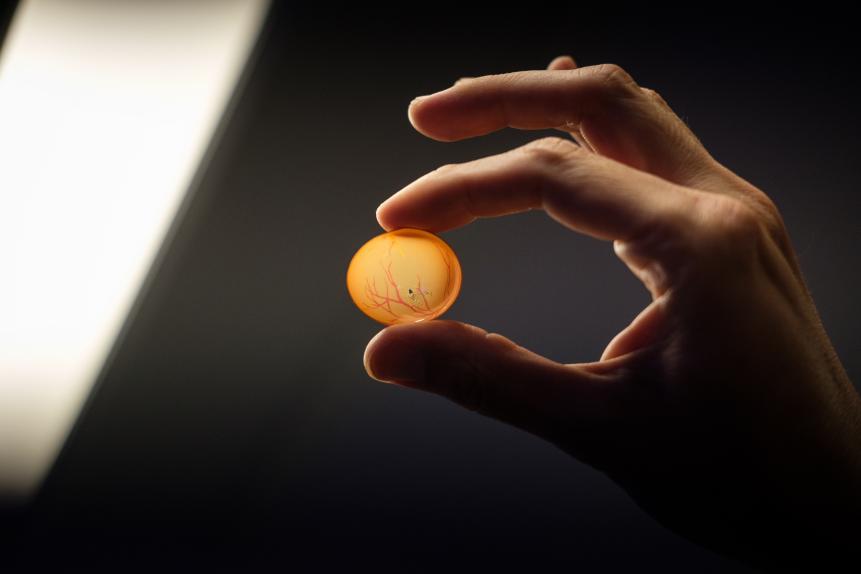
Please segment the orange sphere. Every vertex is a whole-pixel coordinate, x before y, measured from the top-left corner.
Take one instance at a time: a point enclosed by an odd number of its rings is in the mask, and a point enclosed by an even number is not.
[[[403,228],[376,236],[363,245],[352,258],[347,273],[347,287],[353,301],[360,310],[373,319],[387,325],[416,322],[434,319],[446,311],[458,296],[462,279],[460,264],[453,250],[439,237],[423,230]]]

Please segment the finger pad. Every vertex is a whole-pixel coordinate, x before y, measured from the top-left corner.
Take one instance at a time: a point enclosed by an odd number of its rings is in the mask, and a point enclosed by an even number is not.
[[[456,88],[449,89],[413,102],[408,111],[408,116],[411,123],[420,133],[438,141],[450,142],[487,133],[486,119],[482,109],[480,94],[462,93]]]

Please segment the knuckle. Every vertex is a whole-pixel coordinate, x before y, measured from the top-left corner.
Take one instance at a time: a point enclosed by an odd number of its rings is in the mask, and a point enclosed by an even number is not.
[[[614,91],[621,91],[628,90],[636,86],[636,84],[632,77],[619,65],[611,63],[605,63],[596,66],[594,70],[595,76],[600,79],[605,86]]]
[[[490,75],[486,77],[497,83],[502,87],[506,88],[515,89],[529,80],[529,74],[521,71],[517,71],[515,72],[508,72]]]
[[[723,236],[727,238],[730,243],[742,246],[752,246],[760,240],[762,231],[762,225],[760,219],[754,210],[750,209],[741,202],[734,201],[731,208],[726,211],[720,221],[720,228]]]
[[[794,249],[792,245],[782,216],[777,206],[772,199],[759,189],[757,189],[750,195],[749,201],[759,215],[765,232],[775,243],[778,247],[790,260],[794,258]]]
[[[753,189],[750,194],[750,200],[761,215],[763,219],[763,223],[768,231],[776,236],[784,234],[785,230],[783,219],[777,206],[772,199],[759,189]]]
[[[729,205],[720,205],[714,209],[724,215],[724,220],[719,227],[729,227],[729,237],[744,237],[745,233],[741,228],[747,227],[749,235],[755,235],[760,238],[765,237],[770,237],[784,250],[791,251],[791,246],[783,218],[775,202],[764,192],[755,186],[732,174],[730,188],[733,194],[728,201],[721,202]],[[725,188],[725,182],[721,181],[721,187]]]
[[[580,153],[581,149],[575,144],[569,140],[557,137],[546,137],[531,142],[519,148],[520,153],[524,154],[532,161],[551,166],[558,166],[565,163],[575,154]]]
[[[435,174],[440,175],[452,172],[458,168],[458,164],[451,163],[449,164],[445,164],[438,167],[432,172]]]
[[[704,221],[702,238],[704,246],[711,256],[736,260],[755,255],[766,236],[762,216],[745,202],[729,196],[710,197],[700,203],[700,215]]]
[[[505,350],[517,349],[518,345],[503,335],[497,333],[484,331],[483,335],[486,341],[491,344]]]
[[[641,88],[642,92],[649,98],[653,100],[659,104],[663,106],[668,107],[666,100],[655,90],[650,88]]]

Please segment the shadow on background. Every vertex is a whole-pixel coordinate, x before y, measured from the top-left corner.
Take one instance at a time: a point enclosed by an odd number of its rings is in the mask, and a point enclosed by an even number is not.
[[[501,4],[469,9],[453,4],[410,5],[402,9],[350,8],[279,2],[271,17],[259,61],[233,120],[137,320],[33,507],[3,520],[21,570],[73,565],[127,569],[155,567],[375,567],[386,570],[547,568],[660,568],[666,571],[747,571],[660,528],[608,479],[534,437],[460,409],[441,399],[370,381],[362,369],[363,346],[378,328],[352,307],[343,280],[353,251],[379,231],[373,211],[391,193],[441,164],[459,162],[507,150],[550,133],[504,131],[476,140],[445,144],[426,139],[410,127],[405,112],[412,97],[446,88],[460,77],[542,68],[557,54],[572,53],[583,66],[611,61],[625,67],[641,85],[658,90],[719,160],[770,194],[782,210],[826,326],[851,376],[859,373],[856,291],[858,114],[849,47],[854,38],[831,21],[755,22],[744,13],[700,14],[671,24],[659,13],[591,14],[573,3],[566,8],[529,2],[519,11]],[[607,342],[648,302],[648,294],[613,254],[611,245],[571,234],[538,212],[474,224],[445,234],[465,269],[462,296],[446,317],[481,325],[555,359],[570,362],[596,359]],[[831,35],[814,43],[807,39],[824,30]]]

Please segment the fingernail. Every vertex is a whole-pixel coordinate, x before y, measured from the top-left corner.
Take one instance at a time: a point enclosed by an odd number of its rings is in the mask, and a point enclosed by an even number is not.
[[[425,99],[429,96],[424,95],[423,96],[419,96],[413,99],[410,103],[410,107],[424,99]]]
[[[474,77],[463,77],[459,79],[454,83],[454,87],[462,83],[468,82],[475,79]]]
[[[376,342],[382,333],[382,331],[369,342],[364,355],[364,364],[366,371],[371,378],[384,383],[410,383],[414,384],[421,381],[424,377],[425,369],[425,360],[422,353],[410,347],[400,348],[395,344],[388,348],[374,349]]]

